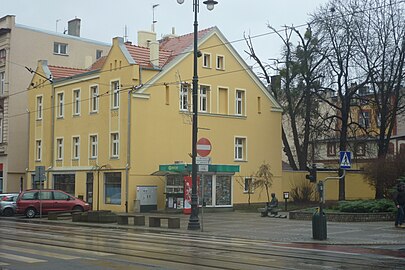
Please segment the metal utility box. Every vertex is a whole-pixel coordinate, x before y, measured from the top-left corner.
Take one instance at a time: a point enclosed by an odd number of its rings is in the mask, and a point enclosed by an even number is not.
[[[137,190],[136,197],[138,201],[139,199],[139,204],[140,212],[149,212],[153,210],[157,210],[157,186],[137,186]]]

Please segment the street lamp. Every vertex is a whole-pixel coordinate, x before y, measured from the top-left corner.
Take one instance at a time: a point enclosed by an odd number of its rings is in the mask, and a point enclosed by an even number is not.
[[[191,214],[189,219],[188,230],[200,230],[200,225],[198,215],[198,207],[197,184],[197,167],[196,162],[197,150],[196,143],[197,145],[198,123],[197,125],[198,117],[198,69],[197,65],[198,51],[198,17],[197,15],[199,11],[199,0],[193,0],[194,22],[194,64],[193,71],[194,69],[193,81],[192,96],[193,110],[192,133],[192,183],[191,206]],[[218,2],[213,0],[207,0],[202,3],[207,4],[207,9],[211,11]],[[178,4],[183,4],[185,0],[177,0]]]

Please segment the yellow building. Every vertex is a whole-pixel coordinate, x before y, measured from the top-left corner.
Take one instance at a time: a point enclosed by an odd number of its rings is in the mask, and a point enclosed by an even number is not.
[[[27,177],[31,179],[29,187],[39,186],[34,172],[40,168],[45,170],[44,188],[61,189],[83,198],[93,204],[93,209],[107,209],[115,211],[159,209],[183,207],[184,177],[190,174],[192,125],[191,104],[191,85],[193,70],[193,35],[168,36],[157,42],[155,32],[138,32],[138,46],[123,42],[123,38],[114,38],[110,53],[96,62],[88,69],[75,69],[50,65],[44,60],[40,61],[29,90],[30,130],[29,168]],[[217,28],[213,27],[199,32],[198,46],[201,53],[198,64],[199,76],[199,129],[198,138],[207,138],[212,145],[210,165],[205,166],[202,191],[208,207],[231,207],[236,203],[246,203],[249,181],[263,162],[269,163],[274,176],[271,190],[281,197],[281,146],[281,108],[249,67]],[[251,202],[266,201],[266,195],[259,190],[251,195]]]

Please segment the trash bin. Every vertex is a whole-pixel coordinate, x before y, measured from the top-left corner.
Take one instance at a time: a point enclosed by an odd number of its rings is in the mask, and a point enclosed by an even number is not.
[[[326,240],[327,238],[327,226],[326,215],[322,210],[322,214],[321,214],[318,209],[313,215],[312,220],[312,227],[313,239],[318,240]]]

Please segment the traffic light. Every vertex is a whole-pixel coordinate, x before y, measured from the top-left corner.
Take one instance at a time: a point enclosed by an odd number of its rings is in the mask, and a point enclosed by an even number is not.
[[[307,166],[307,169],[309,173],[310,174],[306,175],[306,179],[309,179],[309,181],[315,183],[317,180],[317,176],[316,165],[314,164],[313,163],[312,168],[308,168]]]

